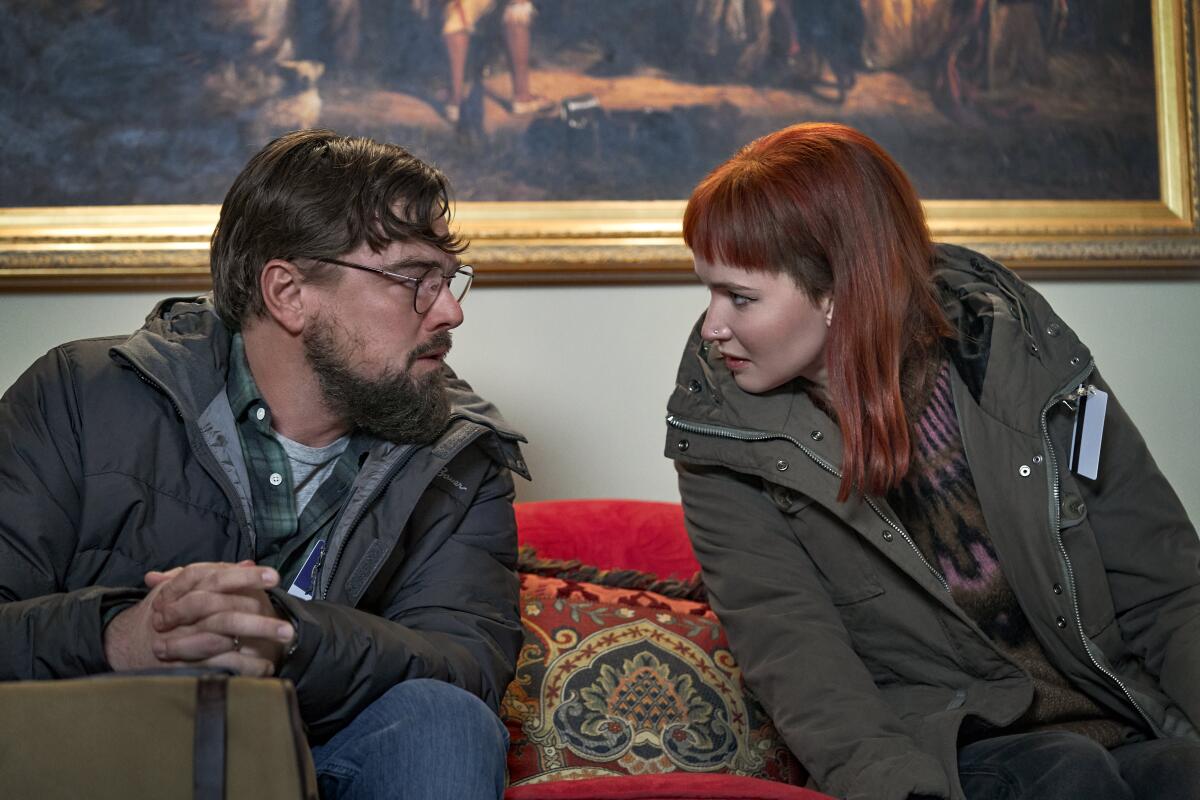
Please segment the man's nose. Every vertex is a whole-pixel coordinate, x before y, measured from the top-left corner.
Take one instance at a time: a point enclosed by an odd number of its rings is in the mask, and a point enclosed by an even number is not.
[[[464,317],[461,303],[454,296],[448,285],[443,287],[433,304],[425,315],[426,326],[435,330],[456,328],[462,324]]]

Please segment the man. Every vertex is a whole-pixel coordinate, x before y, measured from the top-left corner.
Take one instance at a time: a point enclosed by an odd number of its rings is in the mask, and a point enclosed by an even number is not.
[[[464,246],[449,230],[448,189],[443,175],[398,147],[318,130],[281,136],[255,155],[228,192],[212,242],[213,299],[167,300],[133,336],[71,342],[42,357],[0,401],[0,679],[60,678],[141,668],[210,667],[293,680],[312,743],[323,797],[393,795],[400,786],[414,797],[498,797],[503,792],[505,731],[494,713],[511,677],[520,642],[511,469],[527,477],[514,431],[443,364],[473,271],[456,258]],[[456,769],[428,773],[452,751]]]

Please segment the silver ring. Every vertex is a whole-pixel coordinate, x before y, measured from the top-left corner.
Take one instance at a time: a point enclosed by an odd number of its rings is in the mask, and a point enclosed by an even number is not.
[[[232,643],[232,651],[235,652],[240,651],[241,644],[239,636],[234,635]]]

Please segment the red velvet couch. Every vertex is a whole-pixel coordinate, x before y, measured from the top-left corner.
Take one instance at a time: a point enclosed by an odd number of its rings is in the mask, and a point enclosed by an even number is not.
[[[501,711],[512,739],[506,800],[673,800],[677,798],[723,798],[751,800],[820,800],[827,796],[801,787],[807,776],[788,751],[758,701],[747,690],[718,622],[706,604],[679,504],[621,500],[567,500],[516,504],[521,557],[522,611],[526,640]]]

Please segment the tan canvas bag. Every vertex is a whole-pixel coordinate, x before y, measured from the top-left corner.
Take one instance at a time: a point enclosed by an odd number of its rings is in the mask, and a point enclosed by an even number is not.
[[[222,674],[157,674],[151,675],[109,675],[67,680],[0,683],[0,791],[7,800],[190,798],[197,800],[317,800],[316,776],[299,715],[294,687],[289,681],[226,676]]]

